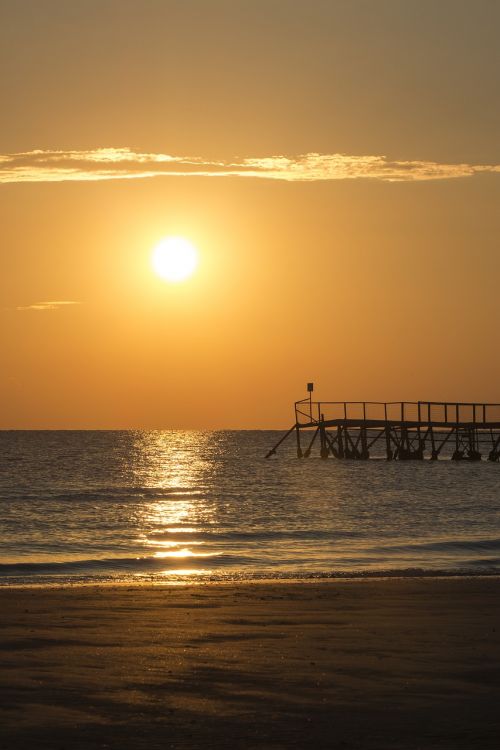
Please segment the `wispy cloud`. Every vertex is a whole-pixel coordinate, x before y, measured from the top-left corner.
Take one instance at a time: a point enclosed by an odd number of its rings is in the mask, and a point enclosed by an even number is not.
[[[64,307],[68,306],[72,306],[81,304],[80,302],[74,301],[47,301],[45,302],[39,302],[28,305],[21,306],[17,306],[15,309],[19,311],[49,311],[58,310]]]
[[[84,181],[148,178],[160,176],[196,176],[215,177],[234,176],[289,181],[312,181],[366,179],[393,182],[409,182],[458,178],[483,173],[500,173],[500,164],[472,164],[466,163],[452,164],[429,161],[405,160],[391,160],[381,155],[358,155],[309,153],[297,156],[276,155],[267,157],[248,157],[225,161],[215,161],[196,156],[176,156],[160,153],[144,153],[125,148],[101,148],[92,150],[42,150],[0,155],[0,183]]]

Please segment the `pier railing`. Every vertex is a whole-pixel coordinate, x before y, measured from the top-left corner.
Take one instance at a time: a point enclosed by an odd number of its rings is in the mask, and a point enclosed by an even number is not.
[[[421,401],[382,402],[366,401],[335,402],[331,401],[314,401],[307,398],[295,402],[296,423],[302,427],[310,424],[311,428],[321,422],[349,421],[372,422],[380,423],[384,422],[429,424],[442,425],[467,424],[480,426],[500,423],[500,404],[495,403]]]

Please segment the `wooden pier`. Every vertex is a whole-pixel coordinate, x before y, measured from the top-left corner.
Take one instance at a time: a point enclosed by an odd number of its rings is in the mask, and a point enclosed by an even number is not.
[[[321,402],[312,400],[313,384],[308,384],[309,397],[295,402],[295,423],[267,454],[266,458],[273,456],[281,444],[291,435],[295,434],[297,458],[308,458],[315,449],[323,460],[332,457],[339,459],[366,460],[375,452],[389,460],[438,460],[443,454],[455,461],[480,461],[483,457],[492,462],[498,462],[500,458],[500,404],[419,401],[415,402]]]

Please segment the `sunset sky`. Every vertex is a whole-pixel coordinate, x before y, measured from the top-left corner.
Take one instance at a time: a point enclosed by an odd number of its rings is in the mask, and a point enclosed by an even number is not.
[[[313,379],[319,398],[337,400],[458,399],[500,401],[499,305],[500,255],[500,3],[493,0],[131,0],[0,0],[0,74],[1,402],[0,428],[283,428],[292,422],[291,404]],[[171,235],[186,238],[198,249],[199,265],[191,278],[172,284],[155,274],[150,257],[157,242]]]

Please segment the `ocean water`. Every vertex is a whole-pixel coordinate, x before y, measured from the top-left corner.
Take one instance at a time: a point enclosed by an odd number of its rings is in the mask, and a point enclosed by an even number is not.
[[[112,581],[168,581],[399,575],[471,575],[500,573],[500,465],[494,463],[351,461],[294,458],[292,442],[272,460],[263,458],[282,433],[267,431],[186,432],[182,431],[17,431],[0,433],[0,584]]]

